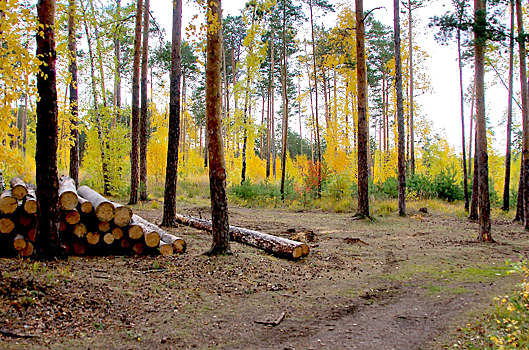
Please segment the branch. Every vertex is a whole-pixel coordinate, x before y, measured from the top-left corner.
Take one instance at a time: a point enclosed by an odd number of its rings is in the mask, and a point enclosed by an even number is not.
[[[499,73],[495,66],[493,62],[489,60],[489,62],[491,66],[500,80],[504,87],[509,91],[509,89],[508,87]],[[521,111],[522,109],[522,107],[516,98],[514,96],[512,97],[520,109]]]
[[[362,21],[363,23],[369,15],[373,12],[378,9],[382,9],[384,8],[385,10],[385,7],[381,7],[383,6],[374,8],[366,13],[363,18]]]

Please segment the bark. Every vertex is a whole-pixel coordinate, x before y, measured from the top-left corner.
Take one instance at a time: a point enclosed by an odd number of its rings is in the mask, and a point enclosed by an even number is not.
[[[121,39],[120,41],[121,33],[121,0],[116,0],[116,14],[115,18],[116,24],[114,30],[114,97],[113,101],[114,113],[114,118],[112,123],[113,127],[116,123],[116,121],[120,121],[121,111],[121,71],[120,67],[121,63]]]
[[[511,157],[511,136],[513,97],[513,87],[514,65],[514,0],[510,0],[511,24],[511,36],[509,48],[509,84],[508,88],[509,92],[508,101],[507,124],[505,167],[505,171],[503,193],[503,200],[502,211],[509,211],[510,207],[510,195]]]
[[[37,56],[42,60],[39,66],[40,74],[37,74],[37,88],[39,97],[37,101],[36,152],[35,158],[36,166],[36,175],[37,195],[39,202],[37,213],[38,221],[38,233],[37,237],[39,250],[39,257],[45,259],[53,258],[61,254],[58,227],[59,212],[58,207],[58,175],[57,171],[58,121],[58,113],[56,83],[56,70],[55,31],[55,0],[39,0],[37,7],[39,30],[43,35],[36,35]]]
[[[321,174],[322,158],[321,147],[319,126],[318,105],[318,88],[317,77],[316,54],[316,48],[314,30],[313,13],[312,0],[309,0],[309,4],[311,25],[311,32],[313,55],[312,53],[313,62],[314,84],[314,89],[315,97],[314,101],[315,107],[314,111],[315,115],[316,131],[316,139],[318,151],[318,162],[317,166],[318,176],[318,196],[321,196],[321,192],[322,172]],[[310,76],[309,78],[309,85],[310,83]]]
[[[474,146],[474,158],[473,167],[474,167],[472,187],[472,191],[470,207],[469,220],[478,220],[478,197],[479,193],[478,188],[478,171],[477,142]],[[476,135],[475,139],[477,139],[477,129],[474,134]]]
[[[221,85],[222,29],[220,25],[222,23],[221,0],[210,0],[207,5],[208,15],[207,47],[206,52],[207,59],[206,66],[206,122],[208,138],[209,166],[210,187],[212,215],[212,234],[213,238],[212,245],[208,253],[212,255],[223,254],[230,254],[228,207],[226,189],[226,170],[222,136],[222,122],[221,118],[222,112]]]
[[[180,80],[182,75],[181,64],[181,31],[182,9],[182,0],[173,0],[173,19],[171,64],[169,120],[168,145],[166,175],[166,181],[164,197],[164,208],[162,226],[171,227],[175,226],[174,218],[176,214],[176,194],[178,171],[178,149],[180,134]]]
[[[161,234],[158,232],[162,230],[149,223],[145,220],[137,215],[134,214],[131,222],[135,225],[142,228],[143,232],[143,236],[146,246],[151,248],[158,247],[160,240]]]
[[[36,214],[37,210],[37,203],[35,190],[34,186],[28,186],[28,193],[24,199],[24,202],[23,207],[25,212],[29,214]]]
[[[283,115],[282,132],[282,136],[281,173],[281,183],[280,187],[281,199],[284,200],[285,196],[285,188],[286,166],[287,145],[288,129],[288,107],[287,84],[287,65],[286,42],[286,20],[285,1],[283,1],[283,24],[282,37],[283,41],[282,46],[282,71],[281,75],[282,79],[282,99],[283,97],[282,106]]]
[[[143,3],[143,0],[137,0],[136,14],[135,29],[134,48],[133,74],[132,81],[132,103],[131,107],[132,111],[131,122],[131,188],[129,204],[136,204],[138,201],[139,173],[138,174],[139,161],[139,108],[139,81],[140,71],[141,27],[142,20],[141,19]]]
[[[80,196],[84,198],[88,201],[92,203],[96,216],[99,220],[104,221],[109,221],[113,219],[115,214],[116,210],[113,204],[98,193],[87,186],[80,186],[77,191]]]
[[[69,65],[70,82],[69,87],[69,102],[71,130],[70,138],[72,138],[73,142],[70,148],[70,155],[69,174],[77,186],[78,184],[79,170],[79,132],[77,128],[78,120],[78,90],[77,67],[76,29],[75,18],[75,9],[76,7],[75,0],[69,0],[68,17],[68,37]]]
[[[517,195],[517,200],[516,213],[515,217],[513,221],[516,222],[522,222],[524,219],[524,187],[525,189],[524,182],[524,176],[523,159],[523,155],[520,160],[521,162],[520,168],[519,183]]]
[[[75,183],[73,179],[67,176],[61,176],[59,183],[59,205],[62,210],[72,210],[76,208],[78,203],[78,196]]]
[[[414,140],[414,86],[413,63],[413,47],[412,24],[412,7],[411,0],[408,0],[409,30],[409,61],[410,81],[409,85],[410,93],[409,97],[410,101],[409,111],[410,147],[410,160],[410,173],[415,175],[415,163]]]
[[[476,82],[476,100],[477,114],[476,119],[477,137],[476,142],[477,146],[478,170],[478,188],[479,194],[478,198],[479,220],[479,233],[478,240],[485,242],[492,242],[491,230],[490,207],[488,173],[488,161],[486,131],[485,106],[484,71],[484,62],[486,39],[486,0],[475,0],[474,4],[475,12],[475,20],[476,24],[474,30],[475,38],[474,42],[475,60]]]
[[[365,31],[363,7],[363,0],[355,0],[356,5],[355,9],[356,13],[356,44],[358,99],[358,207],[357,216],[362,217],[370,217],[369,211],[368,180],[369,175],[368,162],[368,152],[369,130],[367,120],[367,79],[364,37]]]
[[[400,24],[400,9],[399,11],[400,0],[394,0],[394,24],[395,58],[396,85],[397,103],[397,117],[398,139],[398,196],[399,216],[406,216],[406,176],[405,139],[404,112],[402,90],[402,72],[401,55]]]
[[[145,0],[143,26],[143,41],[141,67],[141,104],[140,127],[140,200],[143,201],[147,200],[148,196],[147,185],[147,152],[148,132],[147,128],[148,120],[148,97],[147,84],[148,62],[148,48],[149,26],[149,12],[150,0]]]
[[[299,242],[271,235],[257,231],[247,229],[234,226],[229,226],[230,239],[234,241],[252,246],[264,250],[269,253],[276,255],[283,258],[296,259],[308,255],[309,251],[309,247],[304,243]],[[189,216],[185,216],[177,214],[176,219],[179,223],[193,228],[210,232],[212,231],[212,225],[211,221],[197,218]]]

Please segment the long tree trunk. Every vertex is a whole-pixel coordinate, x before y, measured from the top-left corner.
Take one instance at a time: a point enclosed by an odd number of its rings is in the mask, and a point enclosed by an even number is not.
[[[314,110],[315,112],[316,134],[316,138],[318,154],[317,156],[318,162],[317,166],[318,176],[318,185],[317,183],[318,196],[321,196],[321,190],[322,174],[321,170],[322,164],[322,158],[320,137],[318,109],[318,87],[317,76],[316,53],[315,30],[314,26],[312,0],[309,0],[310,16],[311,24],[312,52],[313,65],[314,83],[314,89],[315,97],[314,102],[315,106]],[[310,76],[309,79],[310,82]]]
[[[140,121],[140,200],[143,201],[147,200],[148,196],[147,185],[147,154],[148,132],[147,128],[148,120],[148,97],[147,84],[148,62],[148,48],[149,26],[149,14],[150,0],[145,0],[144,10],[143,29],[142,65],[141,68],[141,98]]]
[[[78,185],[79,163],[79,132],[77,128],[78,120],[78,105],[77,60],[76,35],[75,16],[75,0],[69,0],[68,17],[68,49],[70,57],[69,68],[70,77],[69,92],[70,121],[72,125],[71,130],[71,137],[73,142],[70,148],[70,158],[69,175],[74,181],[76,185]]]
[[[162,226],[173,227],[176,225],[175,219],[176,213],[176,195],[178,171],[178,149],[180,134],[180,82],[182,73],[181,64],[181,37],[182,15],[182,0],[173,0],[172,44],[171,61],[170,94],[169,119],[168,144],[165,191],[164,196],[164,208]]]
[[[282,143],[281,166],[281,184],[280,188],[281,198],[283,201],[285,197],[285,188],[286,166],[287,145],[288,129],[288,107],[287,84],[287,66],[286,43],[286,7],[285,0],[283,0],[283,12],[282,37],[283,41],[282,46],[282,70],[281,74],[282,80],[282,110],[283,114],[282,133]]]
[[[364,41],[365,35],[365,31],[363,7],[363,0],[355,0],[356,6],[356,44],[358,99],[358,146],[357,150],[358,154],[358,206],[357,217],[366,218],[370,216],[369,211],[369,199],[368,192],[369,180],[368,157],[368,151],[369,131],[367,119],[367,77],[366,68],[365,45]]]
[[[474,167],[472,186],[471,201],[470,205],[469,220],[477,221],[479,216],[478,213],[478,200],[479,196],[478,185],[478,159],[477,155],[478,151],[477,147],[477,143],[475,141],[474,150],[474,156],[473,169]],[[477,128],[474,132],[475,138],[477,141]]]
[[[230,254],[230,243],[228,209],[226,190],[226,170],[222,136],[222,99],[220,95],[221,83],[222,29],[217,23],[222,23],[221,0],[210,0],[207,5],[208,12],[207,19],[207,45],[206,54],[207,58],[206,67],[206,121],[208,138],[209,166],[212,219],[212,245],[207,254],[213,255],[222,254]]]
[[[414,140],[414,86],[413,63],[413,50],[412,15],[412,0],[408,0],[408,12],[409,18],[408,22],[409,28],[409,70],[410,74],[409,79],[409,104],[409,130],[410,146],[409,150],[410,154],[409,156],[410,166],[410,173],[415,175],[415,163]]]
[[[503,202],[502,211],[509,211],[510,207],[510,193],[511,153],[511,136],[512,114],[513,91],[514,61],[514,0],[510,0],[511,24],[511,30],[510,28],[511,35],[509,48],[510,52],[509,61],[509,92],[508,101],[507,124],[506,146],[505,165],[505,172],[503,194]]]
[[[37,5],[39,30],[42,34],[36,35],[37,56],[41,58],[39,68],[41,74],[37,74],[37,88],[39,97],[37,101],[36,152],[35,158],[36,166],[36,176],[37,194],[39,201],[37,212],[38,223],[37,227],[38,253],[40,258],[47,259],[52,258],[60,254],[58,195],[57,151],[58,141],[57,135],[58,129],[58,114],[55,65],[56,61],[55,38],[55,0],[40,0]]]
[[[462,68],[463,64],[461,54],[461,31],[458,27],[457,34],[458,56],[459,71],[460,93],[460,100],[461,122],[462,143],[463,169],[463,182],[464,192],[465,210],[468,211],[469,209],[468,176],[467,177],[466,155],[465,128],[464,113],[464,97],[463,74],[463,70]],[[463,10],[458,8],[459,25],[461,24],[463,12]]]
[[[399,213],[400,216],[406,216],[406,180],[405,147],[405,141],[404,112],[402,92],[402,78],[401,55],[400,24],[400,9],[399,11],[400,0],[394,0],[394,30],[395,52],[396,91],[397,97],[397,117],[398,139],[398,191]]]
[[[114,112],[114,117],[112,125],[114,126],[117,121],[121,122],[120,118],[121,114],[121,73],[120,69],[121,63],[121,47],[120,43],[121,33],[121,0],[116,0],[116,14],[115,18],[116,24],[114,30],[114,96],[113,102]]]
[[[529,101],[527,76],[525,42],[525,37],[523,25],[523,18],[521,0],[516,0],[516,7],[518,31],[519,54],[520,62],[520,75],[522,100],[523,132],[523,145],[522,149],[523,163],[523,179],[524,187],[523,196],[525,229],[529,231],[529,192],[526,187],[529,182]]]
[[[484,63],[486,39],[486,0],[475,0],[474,4],[475,12],[474,16],[476,24],[474,28],[475,40],[474,39],[475,60],[476,82],[476,99],[477,115],[476,117],[477,137],[478,178],[478,185],[479,197],[478,201],[479,215],[479,241],[488,242],[492,242],[491,230],[490,207],[488,173],[488,159],[487,148],[486,127],[485,108]]]
[[[517,194],[517,200],[516,213],[515,217],[513,221],[516,222],[523,222],[524,218],[524,171],[523,156],[522,156],[520,161],[521,163],[520,167],[519,182]]]
[[[139,95],[140,62],[141,46],[141,32],[143,0],[137,0],[135,26],[134,49],[133,71],[132,82],[132,99],[131,108],[132,112],[131,121],[131,186],[129,204],[136,204],[138,200],[139,174],[139,122],[140,124]]]

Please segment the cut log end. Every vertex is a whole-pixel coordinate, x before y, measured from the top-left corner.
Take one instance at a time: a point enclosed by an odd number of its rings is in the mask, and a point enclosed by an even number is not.
[[[143,235],[143,229],[141,226],[137,225],[131,225],[128,230],[128,234],[131,239],[140,239]]]
[[[0,199],[0,211],[4,213],[5,214],[11,214],[15,212],[17,208],[18,204],[17,200],[11,195],[11,191],[5,191],[1,198]]]
[[[292,250],[292,257],[293,259],[297,259],[303,256],[303,249],[301,245],[296,247]]]
[[[88,232],[86,235],[86,239],[89,244],[92,245],[96,245],[100,240],[100,234],[96,232]]]
[[[71,210],[75,209],[78,203],[78,197],[76,193],[72,191],[67,191],[69,192],[63,192],[60,197],[59,201],[61,209],[66,210]]]
[[[148,232],[144,234],[145,244],[149,247],[156,247],[159,245],[160,241],[160,236],[158,232]]]
[[[25,239],[23,235],[19,234],[17,234],[14,239],[13,244],[14,248],[18,251],[24,250],[27,244]]]
[[[133,215],[132,211],[133,210],[128,207],[119,205],[120,204],[115,204],[116,209],[114,219],[114,224],[119,227],[123,227],[129,224],[131,221]]]
[[[17,177],[10,179],[10,184],[13,197],[18,200],[22,200],[28,193],[28,191],[26,183],[21,179]]]
[[[174,254],[173,253],[173,248],[170,244],[164,243],[166,242],[161,241],[159,247],[160,254],[165,256]]]
[[[36,200],[30,199],[26,199],[26,200],[24,203],[24,210],[29,214],[35,214],[37,211],[37,204]]]
[[[81,223],[78,223],[78,224],[74,226],[73,231],[74,235],[78,237],[79,238],[81,238],[85,236],[87,232],[87,229],[85,225]]]
[[[109,202],[103,202],[99,204],[99,205],[96,209],[96,214],[97,218],[101,221],[109,221],[113,219],[115,214],[115,207]]]
[[[106,233],[103,237],[104,244],[105,242],[107,245],[111,245],[114,241],[114,235],[113,237],[112,233]]]
[[[102,221],[98,223],[98,230],[101,232],[108,232],[110,229],[110,223],[107,221]]]
[[[65,220],[68,224],[73,225],[74,225],[80,222],[80,215],[78,211],[76,210],[71,210],[67,212],[65,216]]]
[[[19,253],[22,257],[28,257],[34,254],[34,247],[32,243],[26,241],[26,247],[25,245],[24,249],[20,250]]]
[[[123,238],[124,233],[122,228],[117,227],[113,229],[112,229],[111,233],[115,240],[119,240]]]
[[[14,221],[9,218],[1,218],[0,221],[0,232],[4,234],[8,234],[12,232],[15,227],[15,225]]]

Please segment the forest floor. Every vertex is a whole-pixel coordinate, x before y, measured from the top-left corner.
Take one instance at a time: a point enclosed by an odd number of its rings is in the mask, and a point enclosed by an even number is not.
[[[309,238],[310,254],[297,262],[277,258],[256,249],[236,243],[232,244],[233,255],[211,258],[202,254],[210,247],[211,238],[208,234],[185,227],[168,230],[186,239],[188,249],[186,253],[169,257],[71,257],[63,261],[43,263],[14,259],[0,259],[0,330],[33,338],[0,337],[0,348],[13,349],[189,349],[434,349],[451,347],[458,339],[458,328],[466,325],[469,320],[493,308],[493,297],[513,290],[520,278],[509,274],[508,259],[516,261],[529,255],[529,240],[522,226],[503,220],[493,221],[493,236],[497,244],[476,243],[477,224],[455,215],[430,210],[431,214],[419,214],[416,209],[410,209],[410,216],[401,219],[394,214],[369,221],[353,221],[350,214],[329,213],[318,210],[295,212],[284,209],[262,209],[231,207],[230,224],[290,238]],[[208,217],[208,207],[188,204],[179,207],[179,213]],[[161,223],[162,209],[136,209],[136,213],[153,222]],[[277,326],[257,323],[280,320],[284,316]]]

